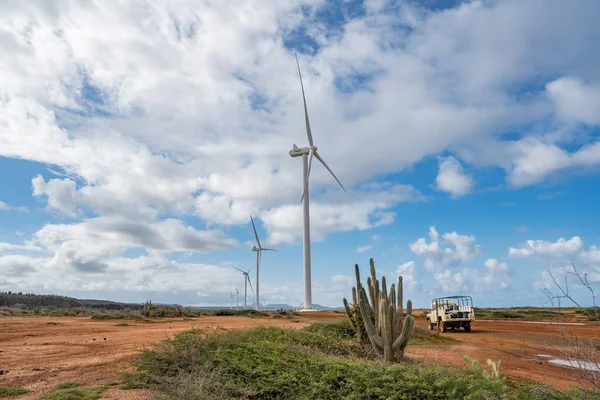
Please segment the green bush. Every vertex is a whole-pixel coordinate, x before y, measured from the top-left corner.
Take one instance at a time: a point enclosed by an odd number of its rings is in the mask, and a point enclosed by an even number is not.
[[[587,391],[562,393],[538,387],[512,387],[502,380],[488,380],[471,370],[412,362],[397,364],[384,364],[373,358],[355,343],[344,324],[316,324],[302,330],[262,327],[245,330],[234,330],[220,334],[194,330],[185,332],[143,351],[135,361],[136,373],[126,376],[127,388],[150,388],[160,390],[165,399],[286,399],[470,399],[540,400],[550,398],[565,399],[570,398],[593,399]]]
[[[59,390],[76,388],[80,386],[81,386],[81,384],[77,382],[64,382],[56,385],[55,388]]]
[[[39,400],[96,400],[100,399],[102,392],[106,391],[106,386],[99,386],[101,387],[83,388],[74,388],[63,390],[56,391],[45,395],[37,399]]]
[[[269,314],[252,309],[239,310],[227,309],[214,310],[211,315],[216,316],[267,316]]]
[[[2,386],[0,386],[0,398],[7,398],[16,396],[20,396],[29,393],[29,390],[24,388],[14,388]]]

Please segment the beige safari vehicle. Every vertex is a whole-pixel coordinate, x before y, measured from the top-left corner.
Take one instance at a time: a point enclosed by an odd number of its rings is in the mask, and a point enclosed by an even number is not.
[[[475,315],[471,296],[450,296],[448,297],[437,298],[432,300],[432,309],[427,315],[427,321],[431,330],[438,326],[441,331],[445,332],[449,329],[458,329],[462,327],[467,332],[471,332],[471,324],[475,319]]]

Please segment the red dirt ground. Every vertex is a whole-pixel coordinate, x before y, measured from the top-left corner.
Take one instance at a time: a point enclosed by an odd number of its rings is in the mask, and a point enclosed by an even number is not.
[[[0,377],[0,386],[25,387],[31,390],[30,394],[13,399],[33,399],[51,391],[57,383],[72,381],[80,382],[86,386],[99,385],[119,380],[122,372],[129,369],[131,357],[141,349],[193,326],[233,329],[263,325],[299,328],[316,321],[327,321],[343,318],[343,314],[324,312],[298,317],[294,320],[285,319],[234,317],[205,317],[185,321],[144,323],[129,321],[130,326],[115,326],[126,321],[94,321],[87,318],[0,318],[0,369],[10,371]],[[502,360],[504,374],[512,377],[532,380],[561,389],[577,387],[581,385],[573,368],[552,365],[536,354],[556,355],[544,342],[559,342],[557,326],[503,321],[492,322],[476,321],[470,334],[462,331],[443,333],[458,342],[448,345],[424,345],[407,347],[407,354],[410,358],[445,363],[465,368],[469,366],[461,358],[466,355],[483,362],[489,358],[495,361]],[[102,394],[104,399],[151,399],[151,392],[139,390],[126,391],[116,388],[111,388]],[[600,324],[588,324],[584,326],[569,326],[579,337],[600,338]],[[425,327],[425,321],[419,318],[416,325]],[[47,322],[58,322],[54,326]]]

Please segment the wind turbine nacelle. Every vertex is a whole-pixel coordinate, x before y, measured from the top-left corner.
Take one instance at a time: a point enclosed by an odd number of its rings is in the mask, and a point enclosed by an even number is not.
[[[304,155],[308,155],[310,151],[309,147],[299,148],[295,145],[294,145],[293,149],[289,151],[290,156],[293,157],[298,157]]]

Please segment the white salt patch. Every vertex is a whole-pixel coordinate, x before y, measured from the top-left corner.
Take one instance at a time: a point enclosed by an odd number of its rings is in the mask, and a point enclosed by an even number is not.
[[[585,323],[571,322],[572,323],[566,322],[560,322],[538,321],[516,321],[508,319],[506,320],[476,320],[476,322],[507,322],[516,323],[533,324],[554,325],[566,325],[583,326],[587,325]]]
[[[536,354],[537,357],[549,358],[553,357],[551,355],[541,354]]]
[[[550,363],[582,369],[596,371],[600,371],[600,365],[595,363],[573,360],[570,361],[566,360],[556,359],[547,361]]]

